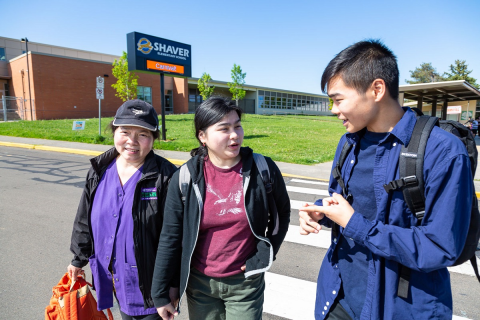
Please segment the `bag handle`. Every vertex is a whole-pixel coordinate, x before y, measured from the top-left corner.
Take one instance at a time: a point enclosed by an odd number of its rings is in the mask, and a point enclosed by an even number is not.
[[[69,300],[65,302],[72,307],[68,310],[65,311],[68,313],[68,319],[76,320],[77,318],[77,312],[76,314],[77,306],[77,300],[75,299],[70,299],[70,295],[64,295],[64,299]],[[113,315],[110,308],[107,309],[108,319],[110,320],[114,320]],[[72,292],[72,290],[77,280],[73,280],[69,277],[70,278],[72,282],[70,287],[69,292]],[[89,287],[92,287],[91,283],[87,282],[85,278],[85,274],[80,275],[82,276],[86,283]]]

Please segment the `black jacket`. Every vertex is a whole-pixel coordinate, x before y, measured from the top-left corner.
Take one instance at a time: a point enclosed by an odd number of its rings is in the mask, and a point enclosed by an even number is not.
[[[168,189],[163,228],[159,243],[155,265],[154,279],[152,285],[152,297],[157,308],[170,303],[169,292],[169,284],[175,282],[174,278],[180,274],[180,297],[182,298],[187,286],[191,263],[191,258],[196,245],[201,215],[198,202],[193,185],[197,184],[202,201],[205,199],[205,182],[203,172],[204,160],[199,156],[195,156],[186,163],[189,169],[192,179],[186,192],[185,205],[183,205],[182,196],[179,185],[179,171],[174,174]],[[243,165],[243,177],[244,199],[247,216],[251,229],[257,240],[256,252],[246,262],[245,277],[258,273],[264,272],[269,269],[287,232],[290,220],[290,202],[283,178],[278,168],[270,158],[266,158],[270,173],[274,181],[273,186],[274,199],[278,210],[279,224],[279,232],[274,236],[266,236],[272,233],[268,228],[268,202],[265,187],[253,159],[251,148],[241,148],[241,154]]]
[[[155,260],[159,238],[162,226],[163,212],[168,182],[172,175],[177,169],[173,164],[151,151],[145,158],[142,175],[136,186],[132,210],[134,225],[134,231],[133,235],[140,290],[143,296],[145,308],[154,306],[150,293]],[[109,165],[118,155],[117,149],[113,148],[90,160],[92,165],[87,175],[85,187],[79,205],[73,227],[70,250],[74,255],[71,265],[81,268],[87,265],[89,257],[94,254],[94,241],[90,221],[93,202],[96,190],[101,178]],[[157,189],[157,200],[140,201],[142,188],[153,188]]]

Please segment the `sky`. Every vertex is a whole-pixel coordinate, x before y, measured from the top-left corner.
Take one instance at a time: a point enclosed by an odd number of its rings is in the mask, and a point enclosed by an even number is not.
[[[400,73],[400,84],[405,84],[411,71],[424,62],[430,62],[441,75],[457,59],[466,60],[471,74],[480,84],[480,0],[386,0],[382,1],[364,0],[323,1],[248,0],[240,1],[231,0],[215,1],[183,0],[165,1],[143,0],[129,1],[52,1],[24,0],[20,2],[0,0],[1,18],[0,36],[19,39],[27,36],[29,41],[120,56],[126,49],[126,34],[135,31],[192,45],[192,77],[200,77],[205,71],[215,80],[230,81],[230,71],[234,63],[241,66],[246,75],[246,84],[280,89],[321,94],[320,78],[329,61],[339,52],[355,42],[371,38],[381,40],[397,55]]]

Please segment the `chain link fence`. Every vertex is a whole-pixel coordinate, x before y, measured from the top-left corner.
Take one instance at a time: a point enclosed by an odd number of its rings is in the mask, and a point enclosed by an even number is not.
[[[33,98],[31,101],[31,109],[30,106],[30,100],[19,97],[6,96],[2,96],[0,100],[0,121],[7,121],[30,120],[35,119],[35,106]]]

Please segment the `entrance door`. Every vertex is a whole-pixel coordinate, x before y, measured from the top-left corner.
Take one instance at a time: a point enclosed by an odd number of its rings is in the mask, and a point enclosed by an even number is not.
[[[165,97],[165,112],[168,113],[173,113],[173,99],[171,95],[170,94],[166,94]]]

